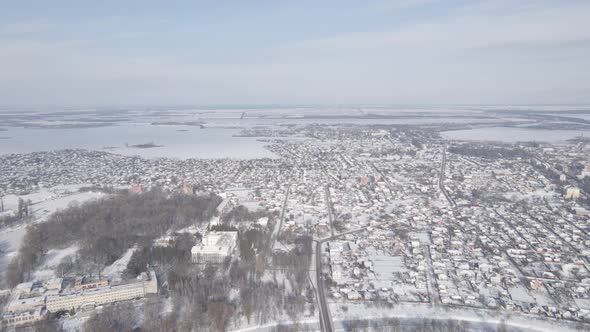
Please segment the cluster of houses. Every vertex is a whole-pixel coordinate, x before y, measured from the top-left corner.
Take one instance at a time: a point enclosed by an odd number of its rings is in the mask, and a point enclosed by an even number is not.
[[[140,159],[103,153],[79,150],[0,156],[0,163],[8,166],[0,172],[0,191],[9,192],[66,183],[132,186],[139,192],[150,186],[158,185],[191,194],[198,190],[225,192],[218,216],[236,206],[245,204],[251,211],[260,208],[281,213],[282,223],[274,231],[273,237],[289,232],[313,235],[320,238],[343,232],[351,232],[326,244],[322,258],[323,272],[332,283],[331,294],[342,301],[375,301],[425,303],[471,308],[503,310],[583,321],[587,321],[590,311],[590,213],[582,201],[586,194],[579,182],[590,174],[590,164],[586,163],[583,169],[569,170],[572,161],[587,158],[588,145],[520,146],[544,162],[515,158],[486,159],[447,152],[443,159],[443,142],[426,131],[364,128],[308,128],[288,128],[273,136],[290,135],[298,139],[273,139],[268,147],[279,159],[238,160],[228,159],[204,160]],[[97,304],[148,293],[143,281],[143,294],[138,287],[106,284],[66,292],[43,285],[42,301],[31,295],[22,296],[22,312],[13,308],[8,319],[42,317],[45,312],[83,307],[86,302]],[[236,253],[237,232],[210,231],[190,252],[194,263],[220,263]],[[561,165],[559,184],[541,171],[545,165]],[[169,236],[156,240],[164,246],[173,239]],[[193,186],[185,179],[200,179]],[[267,219],[258,221],[263,228],[268,223]],[[441,185],[452,200],[442,194]],[[27,306],[29,302],[43,304]]]
[[[332,297],[350,300],[384,301],[391,303],[403,302],[426,303],[430,301],[427,278],[428,266],[424,252],[425,248],[418,237],[414,235],[408,242],[395,237],[394,232],[390,231],[383,227],[376,226],[368,229],[366,233],[362,233],[355,236],[348,236],[342,240],[329,242],[327,247],[326,264],[326,272],[332,284]]]
[[[119,155],[100,151],[74,150],[60,150],[58,151],[38,152],[19,154],[0,155],[0,163],[4,166],[0,171],[0,195],[11,194],[17,194],[34,191],[41,187],[49,188],[60,185],[78,184],[120,187],[128,187],[135,184],[134,190],[141,190],[156,186],[176,191],[183,183],[186,179],[199,179],[200,190],[211,191],[221,191],[230,184],[234,176],[242,167],[242,161],[231,159],[188,159],[184,160],[160,158],[154,159],[144,159],[137,157]],[[257,167],[256,163],[261,161],[252,161],[251,167]]]

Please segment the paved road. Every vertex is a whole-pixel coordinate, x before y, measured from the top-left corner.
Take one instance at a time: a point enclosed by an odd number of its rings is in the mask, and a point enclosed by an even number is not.
[[[337,234],[324,239],[314,240],[316,243],[315,261],[316,265],[316,282],[319,306],[320,306],[320,325],[323,332],[330,332],[334,331],[331,316],[327,302],[324,287],[324,280],[322,277],[321,269],[322,245],[325,243],[345,235],[354,233],[365,230],[369,227],[375,227],[388,223],[385,222],[367,226],[360,228]]]
[[[322,251],[322,244],[329,239],[322,240],[316,241],[316,280],[318,295],[318,300],[320,307],[320,324],[322,331],[326,332],[330,332],[334,331],[332,324],[332,320],[327,303],[324,288],[324,281],[322,277],[321,267]]]
[[[316,240],[316,279],[318,299],[320,310],[320,324],[322,331],[329,332],[334,331],[331,317],[324,288],[324,281],[322,277],[322,270],[321,266],[322,256],[322,245],[327,242],[348,234],[350,234],[364,230],[368,227],[375,227],[387,223],[385,222],[374,225],[372,225],[349,231],[334,235],[334,232],[331,237]],[[440,173],[439,182],[439,187],[452,207],[456,207],[456,204],[448,194],[443,184],[446,164],[446,145],[443,149],[443,156]],[[433,271],[428,271],[429,277],[429,287],[432,290],[431,295],[436,291]],[[437,305],[440,303],[440,299],[434,296],[433,295],[431,300],[433,305]],[[328,187],[326,185],[326,200],[329,199]],[[332,224],[332,219],[330,205],[329,208],[330,224]],[[432,267],[432,262],[428,262],[431,269]],[[328,200],[326,203],[329,204]]]
[[[326,206],[327,206],[329,221],[330,226],[331,236],[334,236],[333,215],[333,208],[331,200],[330,191],[328,186],[326,185],[324,188]]]
[[[449,203],[452,207],[456,207],[457,205],[447,192],[445,186],[444,188],[444,183],[446,164],[446,146],[444,146],[443,149],[443,154],[439,179],[439,187],[441,191]]]

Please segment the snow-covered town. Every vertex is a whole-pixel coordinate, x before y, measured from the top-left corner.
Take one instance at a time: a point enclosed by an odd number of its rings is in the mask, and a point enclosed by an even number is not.
[[[482,0],[162,1],[23,0],[2,2],[0,18],[0,331],[30,332],[589,332],[590,328],[590,0]]]
[[[588,190],[590,182],[590,140],[580,139],[557,144],[542,143],[486,144],[445,139],[433,131],[418,127],[409,129],[380,126],[336,127],[307,126],[291,128],[243,131],[251,137],[261,135],[276,158],[256,159],[147,159],[83,150],[1,155],[0,190],[4,217],[17,215],[23,207],[33,216],[24,223],[2,226],[1,241],[12,241],[3,247],[2,272],[6,270],[24,238],[26,224],[43,224],[51,213],[108,197],[120,189],[139,197],[156,188],[172,194],[197,197],[220,196],[214,212],[206,222],[168,230],[153,240],[152,248],[173,248],[187,233],[193,239],[185,251],[196,269],[245,259],[243,240],[253,229],[268,237],[270,256],[264,259],[261,246],[252,252],[260,280],[276,280],[289,289],[289,279],[272,268],[287,254],[302,249],[300,239],[308,237],[311,242],[304,290],[309,291],[299,316],[281,314],[261,322],[234,320],[225,328],[236,329],[268,325],[273,320],[287,322],[298,320],[308,329],[329,330],[378,313],[380,318],[440,317],[444,310],[460,312],[465,321],[486,321],[492,324],[506,323],[516,329],[531,330],[542,324],[565,330],[586,329],[590,320],[590,219]],[[65,258],[75,258],[81,247],[77,244],[48,250],[24,282],[2,292],[7,298],[3,321],[10,327],[45,319],[59,319],[67,327],[77,329],[72,321],[88,319],[88,313],[120,301],[162,299],[161,315],[174,310],[165,298],[176,295],[170,290],[171,276],[155,264],[132,281],[125,273],[139,250],[137,243],[97,275],[75,275],[62,271]],[[238,312],[245,312],[239,299],[230,301]],[[410,308],[417,316],[400,313],[401,308]],[[84,288],[86,279],[97,278]],[[67,315],[51,316],[66,309]]]

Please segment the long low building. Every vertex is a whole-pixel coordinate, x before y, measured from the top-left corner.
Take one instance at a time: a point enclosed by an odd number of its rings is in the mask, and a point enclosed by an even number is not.
[[[80,307],[88,305],[99,305],[138,298],[144,297],[146,293],[144,288],[143,283],[135,283],[131,284],[91,289],[88,289],[70,294],[60,294],[47,297],[46,308],[51,312],[65,311],[79,308]]]
[[[47,318],[47,310],[42,307],[26,310],[21,310],[13,312],[8,312],[3,315],[3,324],[8,327],[16,327],[24,325],[32,324],[39,321],[43,320]]]
[[[145,297],[148,294],[157,294],[158,290],[157,278],[154,271],[150,271],[141,281],[116,285],[110,285],[106,282],[94,283],[91,288],[77,287],[71,292],[61,292],[62,279],[45,282],[32,282],[20,284],[13,292],[12,297],[4,309],[2,320],[5,327],[15,327],[30,324],[45,319],[48,313],[63,311],[76,310],[84,306],[94,306]]]
[[[19,298],[17,293],[16,296],[6,305],[5,310],[7,312],[15,312],[29,310],[33,308],[41,307],[45,305],[46,295],[38,296],[27,298]]]
[[[68,294],[60,294],[48,296],[46,302],[47,311],[51,312],[64,311],[81,308],[79,307],[90,305],[94,306],[145,297],[148,294],[152,294],[157,293],[157,281],[155,273],[152,271],[149,275],[149,280],[126,284],[89,289],[85,289],[81,291]]]

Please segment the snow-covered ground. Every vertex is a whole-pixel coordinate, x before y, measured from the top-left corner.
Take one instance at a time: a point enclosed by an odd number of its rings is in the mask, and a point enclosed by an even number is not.
[[[297,322],[297,324],[288,319],[286,319],[279,322],[273,322],[265,324],[254,325],[248,326],[244,326],[234,329],[229,328],[231,332],[267,332],[276,331],[278,326],[288,326],[300,328],[301,330],[308,331],[320,331],[318,319],[303,319]]]
[[[106,277],[114,281],[122,280],[122,274],[125,270],[133,254],[138,248],[135,246],[126,251],[121,257],[110,265],[104,268],[101,273],[102,277]]]
[[[364,319],[394,318],[405,319],[439,319],[443,321],[451,319],[477,324],[477,323],[500,324],[503,320],[508,325],[526,331],[546,331],[550,332],[559,331],[565,332],[572,331],[579,331],[574,328],[574,324],[562,321],[523,316],[516,313],[505,313],[487,310],[444,308],[440,308],[433,307],[428,304],[397,304],[392,308],[384,307],[368,306],[361,302],[333,302],[328,305],[337,329],[343,320]]]
[[[35,271],[34,275],[34,279],[39,280],[48,280],[55,277],[55,269],[65,257],[74,256],[79,249],[78,245],[73,245],[63,249],[52,249],[47,252],[45,256],[45,260],[41,266]]]
[[[10,211],[14,211],[18,206],[18,201],[19,197],[26,201],[30,199],[32,203],[31,207],[35,223],[46,221],[50,214],[56,211],[66,208],[75,202],[82,203],[89,200],[103,197],[104,193],[88,192],[81,193],[77,190],[84,185],[65,185],[48,188],[42,188],[37,192],[22,196],[8,195],[3,197],[5,210]],[[0,229],[0,275],[2,275],[11,259],[16,255],[26,231],[26,225],[21,224],[10,227]]]
[[[5,209],[6,211],[17,210],[19,197],[26,201],[30,199],[32,203],[31,208],[32,213],[35,218],[35,222],[41,222],[46,220],[50,214],[58,210],[64,209],[74,202],[82,203],[91,199],[98,198],[105,194],[98,192],[82,192],[77,191],[84,185],[63,185],[50,188],[42,188],[37,192],[26,195],[16,196],[18,195],[7,195],[3,197]]]
[[[84,323],[88,320],[89,316],[90,315],[82,315],[78,314],[78,315],[62,320],[62,328],[66,331],[83,331]]]
[[[46,221],[49,215],[59,210],[62,210],[68,207],[75,202],[80,203],[93,199],[101,197],[105,195],[103,193],[87,192],[82,193],[75,193],[65,196],[61,197],[57,197],[50,200],[46,200],[38,203],[33,202],[33,213],[35,216],[37,222],[41,222]]]
[[[61,196],[66,196],[77,193],[80,188],[85,185],[79,184],[77,185],[61,185],[49,188],[42,188],[35,192],[25,195],[16,195],[12,194],[4,196],[3,197],[5,209],[9,210],[11,209],[15,210],[18,206],[18,199],[21,198],[26,201],[30,199],[34,204],[48,200],[52,200]]]
[[[79,249],[79,245],[73,245],[63,249],[52,249],[47,252],[45,256],[45,261],[42,267],[47,268],[53,268],[57,266],[62,260],[64,258],[68,256],[74,256]]]

